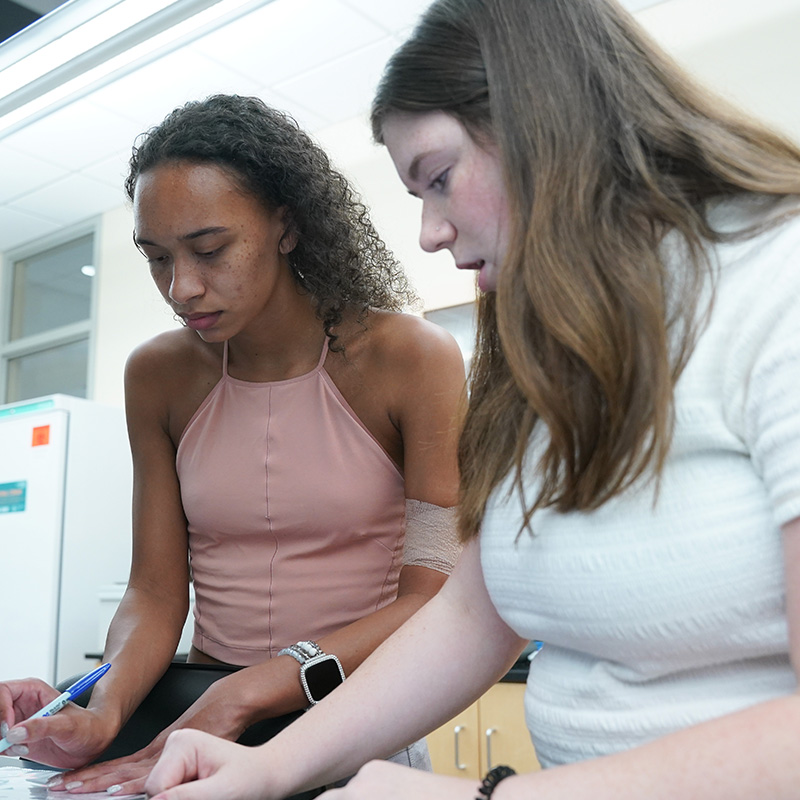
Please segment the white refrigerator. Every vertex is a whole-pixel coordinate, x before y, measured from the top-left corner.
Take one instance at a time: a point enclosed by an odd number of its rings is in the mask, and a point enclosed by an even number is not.
[[[130,563],[132,470],[123,410],[64,395],[53,395],[0,407],[0,680],[33,676],[54,683],[93,666],[86,653],[96,653],[100,587],[127,581]]]

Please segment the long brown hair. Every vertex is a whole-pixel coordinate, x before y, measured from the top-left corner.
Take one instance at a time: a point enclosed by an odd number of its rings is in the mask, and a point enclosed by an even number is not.
[[[635,21],[613,0],[437,0],[389,63],[373,105],[373,133],[380,142],[382,123],[393,111],[445,111],[463,123],[478,144],[490,139],[501,153],[513,222],[509,251],[498,277],[498,291],[479,298],[478,340],[470,376],[471,397],[460,445],[462,534],[466,539],[478,532],[489,495],[513,468],[520,493],[524,458],[535,426],[541,421],[548,432],[535,467],[542,482],[537,497],[526,499],[526,525],[535,509],[550,506],[560,511],[594,510],[644,476],[658,479],[673,437],[673,388],[689,357],[708,308],[700,305],[701,290],[713,272],[708,245],[731,238],[713,229],[706,214],[712,201],[749,192],[778,197],[800,193],[800,149],[704,92],[640,30]],[[679,268],[666,262],[660,244],[668,231],[676,232],[685,255]]]

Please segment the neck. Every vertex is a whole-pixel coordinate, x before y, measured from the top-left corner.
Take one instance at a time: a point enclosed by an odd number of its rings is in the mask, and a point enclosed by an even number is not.
[[[264,315],[262,320],[229,340],[228,359],[228,370],[233,376],[244,380],[263,381],[283,380],[305,374],[316,365],[321,354],[325,336],[323,326],[316,314],[310,296],[298,293],[295,288],[292,298],[285,298],[286,302],[273,304],[276,310]]]

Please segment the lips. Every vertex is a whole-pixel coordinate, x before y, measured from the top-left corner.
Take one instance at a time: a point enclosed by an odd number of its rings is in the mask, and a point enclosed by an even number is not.
[[[459,270],[480,270],[484,266],[485,262],[484,260],[479,260],[474,262],[464,263],[457,263],[456,266]]]
[[[185,314],[180,315],[185,322],[187,327],[193,330],[200,331],[207,330],[215,325],[221,315],[222,312],[218,312]]]
[[[471,262],[456,263],[457,268],[461,270],[469,270],[478,271],[478,280],[477,278],[478,288],[483,292],[493,292],[496,288],[496,268],[493,262],[487,263],[484,259]]]

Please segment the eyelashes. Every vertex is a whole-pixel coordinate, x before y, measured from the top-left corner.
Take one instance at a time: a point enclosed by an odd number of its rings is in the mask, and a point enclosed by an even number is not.
[[[149,265],[161,265],[167,263],[171,257],[165,254],[159,255],[149,255],[139,248],[140,252],[144,257]],[[213,250],[193,253],[196,259],[211,260],[220,255],[224,249],[224,245]]]
[[[447,168],[431,181],[429,188],[435,189],[441,191],[445,189],[447,182],[449,176],[450,168]]]

